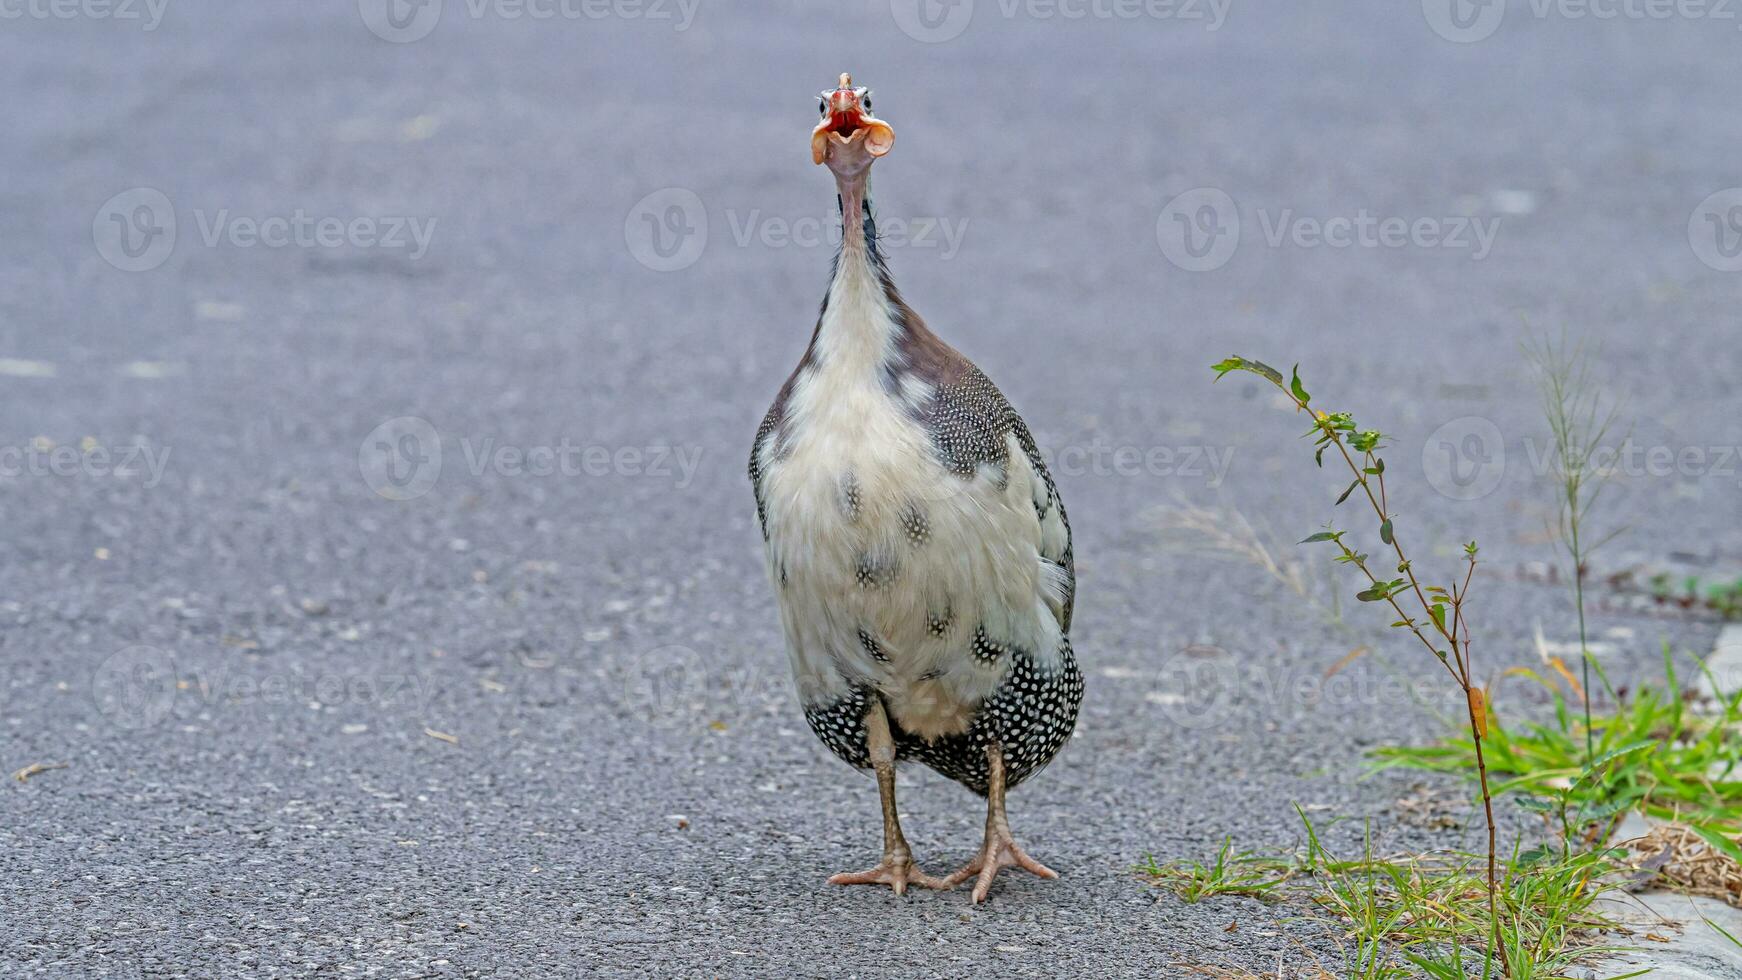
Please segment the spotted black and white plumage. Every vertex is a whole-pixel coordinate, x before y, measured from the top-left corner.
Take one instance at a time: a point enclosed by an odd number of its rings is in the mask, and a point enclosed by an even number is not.
[[[1067,636],[1076,595],[1071,535],[1062,501],[1028,428],[995,385],[973,364],[938,338],[902,300],[878,251],[870,211],[843,200],[847,235],[809,345],[757,432],[748,468],[791,663],[808,724],[831,751],[854,766],[869,767],[865,714],[879,701],[887,711],[898,759],[919,761],[983,795],[987,792],[987,746],[1001,745],[1011,787],[1050,762],[1073,731],[1084,684]]]

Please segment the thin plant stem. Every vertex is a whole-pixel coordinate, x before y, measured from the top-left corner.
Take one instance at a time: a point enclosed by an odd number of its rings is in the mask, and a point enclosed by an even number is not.
[[[1595,741],[1591,693],[1591,676],[1594,659],[1589,643],[1584,589],[1591,555],[1615,534],[1593,544],[1586,539],[1586,523],[1612,473],[1592,465],[1594,453],[1616,423],[1616,409],[1603,410],[1591,381],[1589,353],[1581,346],[1568,347],[1564,334],[1557,343],[1545,339],[1524,344],[1526,354],[1539,370],[1545,417],[1554,441],[1559,483],[1558,520],[1554,535],[1568,552],[1578,625],[1582,684],[1580,693],[1585,732],[1586,765],[1595,759]],[[1596,674],[1613,700],[1619,698],[1600,666]]]
[[[1333,444],[1355,479],[1339,503],[1359,486],[1381,524],[1381,536],[1397,556],[1397,570],[1405,579],[1384,583],[1367,567],[1366,558],[1341,540],[1344,531],[1329,531],[1308,540],[1330,540],[1339,547],[1342,561],[1357,566],[1371,586],[1359,598],[1385,600],[1400,617],[1395,625],[1409,630],[1444,665],[1464,694],[1487,833],[1486,876],[1490,944],[1505,977],[1513,973],[1501,932],[1499,889],[1498,834],[1484,752],[1487,718],[1486,693],[1472,681],[1470,633],[1463,610],[1476,565],[1475,542],[1465,548],[1468,565],[1462,588],[1454,583],[1449,595],[1450,614],[1435,615],[1436,603],[1430,601],[1401,543],[1389,511],[1383,461],[1374,454],[1380,437],[1377,432],[1363,433],[1363,441],[1355,447],[1363,456],[1358,464],[1343,434],[1354,429],[1346,415],[1334,417],[1312,409],[1297,375],[1291,384],[1283,381],[1280,373],[1265,365],[1235,357],[1217,365],[1217,371],[1246,370],[1266,378],[1288,395],[1298,410],[1309,414],[1319,435],[1321,462],[1324,447]],[[1446,641],[1450,650],[1442,651],[1398,601],[1396,586],[1405,580],[1435,632]]]

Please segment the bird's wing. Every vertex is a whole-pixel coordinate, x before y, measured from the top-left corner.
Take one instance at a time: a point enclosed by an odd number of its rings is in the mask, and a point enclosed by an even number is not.
[[[766,502],[762,481],[763,472],[766,466],[765,451],[769,448],[782,420],[784,401],[784,396],[771,407],[757,431],[748,462],[748,474],[754,494],[760,530],[765,541],[768,539]]]
[[[1074,606],[1074,563],[1070,528],[1064,505],[1048,469],[1025,422],[986,375],[960,354],[946,348],[930,351],[932,363],[922,374],[933,384],[934,395],[918,412],[947,468],[965,478],[972,477],[983,463],[1010,468],[1009,438],[1013,435],[1036,479],[1030,481],[1033,507],[1038,528],[1040,557],[1055,567],[1052,578],[1059,588],[1047,600],[1062,630],[1068,631]]]
[[[773,462],[780,450],[782,426],[785,420],[787,404],[798,378],[811,362],[821,320],[803,357],[783,384],[756,433],[748,463],[748,474],[755,498],[760,529],[764,540],[768,541],[766,502],[763,480],[768,465]]]

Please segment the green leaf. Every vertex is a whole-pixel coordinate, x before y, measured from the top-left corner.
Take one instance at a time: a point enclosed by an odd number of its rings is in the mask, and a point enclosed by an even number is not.
[[[1518,855],[1517,862],[1521,867],[1529,868],[1542,863],[1556,860],[1560,855],[1560,851],[1547,844],[1538,844]]]
[[[1325,449],[1328,445],[1320,445],[1315,454],[1315,464],[1322,468],[1322,461]],[[1320,440],[1323,441],[1328,443],[1328,440]]]
[[[1702,837],[1711,846],[1727,855],[1737,862],[1742,863],[1742,847],[1715,828],[1694,823],[1691,828]]]
[[[1355,479],[1337,499],[1334,506],[1343,503],[1362,482],[1360,479]]]
[[[1316,533],[1298,543],[1300,544],[1315,543],[1329,541],[1333,542],[1338,541],[1343,532],[1337,531],[1325,531]]]
[[[1284,381],[1279,371],[1263,363],[1246,359],[1238,356],[1231,356],[1212,366],[1219,378],[1236,370],[1250,372],[1263,377],[1279,387],[1283,387]]]
[[[1382,524],[1380,530],[1380,535],[1382,542],[1388,545],[1393,544],[1393,525],[1391,519],[1386,519]]]
[[[1718,924],[1709,918],[1702,915],[1702,919],[1708,926],[1721,935],[1733,945],[1742,950],[1742,941]]]
[[[1606,753],[1593,760],[1580,777],[1580,782],[1594,775],[1609,763],[1622,757],[1661,744],[1655,739],[1647,739],[1634,742]]]
[[[1349,441],[1351,446],[1359,452],[1369,452],[1378,446],[1382,434],[1376,430],[1364,430],[1351,436]]]
[[[1369,588],[1357,593],[1356,598],[1361,601],[1365,602],[1382,601],[1390,595],[1387,583],[1377,583]]]
[[[1540,813],[1557,812],[1559,805],[1558,801],[1530,796],[1520,796],[1514,798],[1514,802],[1522,809]]]
[[[1444,603],[1435,603],[1430,609],[1430,613],[1438,628],[1442,631],[1446,630],[1446,611]]]
[[[1298,364],[1296,364],[1291,371],[1290,392],[1303,406],[1310,403],[1310,396],[1305,389],[1298,375]]]
[[[1581,808],[1578,812],[1581,823],[1586,823],[1605,820],[1633,807],[1641,799],[1647,795],[1644,790],[1640,789],[1622,795],[1605,803],[1598,805]]]

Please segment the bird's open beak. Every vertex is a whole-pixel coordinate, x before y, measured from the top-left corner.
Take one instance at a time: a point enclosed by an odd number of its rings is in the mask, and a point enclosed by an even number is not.
[[[892,127],[863,109],[853,89],[843,87],[828,95],[827,112],[812,132],[811,143],[813,163],[823,164],[832,150],[844,150],[862,142],[867,153],[874,158],[887,154],[893,145],[894,135]]]

